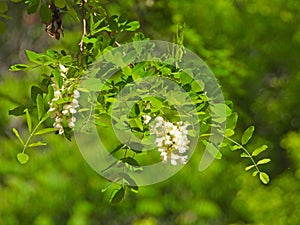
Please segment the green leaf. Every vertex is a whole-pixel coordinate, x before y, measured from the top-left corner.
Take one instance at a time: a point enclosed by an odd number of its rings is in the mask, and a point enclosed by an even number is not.
[[[4,22],[2,21],[0,21],[0,33],[4,34],[6,31],[6,26]],[[0,16],[4,16],[2,15],[0,14]]]
[[[45,113],[44,105],[44,101],[42,96],[39,94],[37,97],[36,101],[37,105],[38,119],[39,120],[42,118]]]
[[[139,164],[134,158],[130,157],[128,157],[120,159],[125,163],[128,163],[129,165],[136,166],[141,166]]]
[[[31,133],[32,129],[32,125],[31,116],[30,116],[28,108],[27,108],[23,111],[25,111],[26,117],[28,128],[29,133]]]
[[[253,127],[255,126],[251,126],[245,130],[242,136],[242,141],[241,139],[242,145],[244,145],[248,143],[248,142],[251,138],[253,134],[255,128]]]
[[[231,151],[235,151],[243,148],[242,147],[241,145],[232,145],[234,146],[230,146]]]
[[[38,141],[40,142],[36,142],[31,144],[26,147],[30,148],[28,147],[33,147],[44,146],[48,144],[46,143],[45,143]]]
[[[254,171],[252,174],[252,176],[256,176],[259,172],[260,171]]]
[[[18,139],[23,146],[24,144],[24,142],[21,137],[17,129],[13,128],[13,130],[12,128],[13,132]]]
[[[201,80],[195,80],[192,82],[192,86],[191,87],[194,92],[200,92],[204,90],[204,86],[205,86],[204,82]]]
[[[79,22],[80,20],[77,14],[77,13],[73,7],[69,0],[68,0],[66,1],[65,1],[67,9],[67,13],[71,16],[72,16],[75,21]]]
[[[130,23],[126,24],[126,26],[125,30],[130,31],[137,31],[135,30],[139,29],[140,25],[139,21],[131,21],[133,22],[128,22]]]
[[[255,167],[255,165],[251,165],[249,166],[248,166],[244,169],[247,171]]]
[[[228,118],[227,116],[226,124],[226,128],[229,128],[233,130],[235,129],[238,118],[238,114],[236,112],[232,112],[230,116]]]
[[[43,94],[43,93],[42,89],[36,86],[32,86],[31,89],[31,98],[33,102],[36,102],[36,99],[39,94]]]
[[[24,164],[28,162],[29,158],[28,154],[24,153],[18,153],[17,156],[18,161],[22,164]]]
[[[25,64],[16,64],[9,67],[10,72],[11,71],[19,71],[26,70],[30,68],[31,67]]]
[[[246,153],[244,152],[239,156],[245,158],[249,158],[250,156]]]
[[[64,8],[66,4],[65,0],[55,0],[55,6],[57,6],[59,8]]]
[[[57,130],[54,128],[45,128],[43,129],[42,129],[35,133],[34,135],[40,135],[48,133],[54,132]]]
[[[266,159],[262,159],[257,162],[257,165],[265,164],[271,161],[271,159],[269,158],[264,158]]]
[[[221,159],[222,158],[222,154],[221,153],[215,146],[215,145],[209,142],[208,141],[206,145],[206,149],[214,158],[219,159]],[[206,142],[205,140],[204,144]]]
[[[229,128],[225,130],[225,135],[226,137],[230,137],[234,135],[235,132],[233,132],[235,131]]]
[[[25,114],[24,110],[27,108],[24,106],[19,106],[11,110],[9,110],[8,114],[11,115],[18,116],[23,115]]]
[[[48,6],[46,5],[48,4],[42,4],[39,11],[39,14],[42,21],[42,23],[49,23],[52,19],[52,13]],[[61,8],[63,8],[62,6]]]
[[[8,9],[8,7],[5,1],[0,1],[0,13],[3,13],[7,11]]]
[[[120,202],[122,199],[123,201],[123,199],[125,195],[125,189],[122,187],[118,190],[113,191],[111,197],[110,196],[110,201],[112,204],[116,204]]]
[[[25,50],[25,54],[28,60],[31,62],[40,64],[40,61],[41,55],[32,51],[28,50]]]
[[[264,172],[259,172],[259,179],[263,182],[261,183],[268,184],[270,180],[270,179],[268,174]]]
[[[28,0],[24,2],[29,6],[27,6],[27,10],[28,14],[33,14],[38,8],[39,4],[39,0]]]
[[[100,86],[101,88],[102,83],[99,79],[95,78],[88,78],[88,79],[83,81],[83,87],[90,91],[100,91]]]
[[[264,151],[269,147],[267,145],[263,145],[257,148],[253,151],[252,156],[256,156],[260,154],[260,153]]]

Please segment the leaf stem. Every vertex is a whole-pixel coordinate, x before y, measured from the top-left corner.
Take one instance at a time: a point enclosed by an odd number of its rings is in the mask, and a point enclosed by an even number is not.
[[[82,36],[81,40],[79,44],[80,48],[80,52],[83,52],[84,49],[83,48],[84,41],[83,40],[86,35],[87,35],[86,22],[85,10],[84,7],[86,2],[87,4],[87,0],[82,0],[82,28],[83,26]]]
[[[37,130],[38,128],[42,123],[43,122],[45,121],[43,120],[42,118],[30,134],[25,144],[24,145],[22,152],[23,153],[24,153],[33,136]]]
[[[252,162],[256,169],[259,173],[261,172],[259,168],[258,167],[258,166],[249,152],[245,147],[232,139],[224,135],[223,136],[224,138],[239,146],[240,148],[241,146],[241,149],[245,152]]]

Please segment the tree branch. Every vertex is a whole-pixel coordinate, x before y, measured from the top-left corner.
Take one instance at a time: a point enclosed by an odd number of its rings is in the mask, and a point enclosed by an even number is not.
[[[87,4],[87,0],[82,0],[82,24],[83,28],[81,41],[79,43],[80,48],[80,52],[83,52],[84,48],[83,50],[83,44],[84,44],[83,40],[84,38],[87,34],[86,23],[86,18],[85,11],[84,7],[86,2]]]

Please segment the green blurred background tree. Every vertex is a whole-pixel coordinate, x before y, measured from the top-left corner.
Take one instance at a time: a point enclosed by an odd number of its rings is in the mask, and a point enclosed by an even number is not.
[[[166,224],[266,224],[297,224],[299,219],[300,189],[300,154],[298,150],[300,146],[300,106],[298,98],[300,79],[300,6],[299,0],[266,0],[262,1],[230,0],[202,1],[172,0],[119,0],[103,4],[110,14],[122,15],[141,21],[141,30],[152,39],[172,41],[178,25],[184,25],[184,45],[197,54],[205,61],[215,74],[222,86],[224,95],[233,101],[240,116],[238,125],[240,132],[253,122],[259,134],[250,142],[254,145],[267,142],[271,150],[268,153],[273,162],[265,167],[270,172],[272,180],[269,185],[264,186],[244,172],[245,162],[241,161],[238,155],[231,152],[223,152],[223,159],[215,162],[208,169],[201,173],[196,169],[200,158],[194,157],[190,163],[175,176],[160,184],[141,188],[139,195],[128,195],[125,201],[118,205],[110,205],[107,200],[108,195],[100,192],[107,182],[93,171],[84,161],[74,143],[66,143],[62,138],[59,142],[56,137],[49,136],[49,145],[45,148],[34,150],[29,163],[24,166],[18,164],[15,155],[18,144],[12,137],[11,127],[24,127],[24,120],[9,117],[7,112],[20,103],[26,103],[30,84],[34,81],[38,82],[37,74],[9,73],[8,69],[9,65],[25,61],[24,49],[42,51],[50,47],[56,49],[67,48],[74,52],[78,51],[78,43],[81,37],[81,24],[74,24],[69,15],[64,16],[65,37],[58,41],[48,37],[37,15],[27,15],[23,7],[16,3],[9,3],[9,9],[6,14],[13,18],[2,20],[6,25],[6,32],[0,36],[0,95],[1,99],[0,164],[0,216],[2,224],[117,224],[147,225]]]

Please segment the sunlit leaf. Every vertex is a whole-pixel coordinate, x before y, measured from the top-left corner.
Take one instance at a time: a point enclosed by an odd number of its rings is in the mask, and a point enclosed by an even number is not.
[[[13,128],[13,130],[12,128],[13,132],[18,139],[23,146],[24,144],[24,142],[21,137],[17,129]]]
[[[249,158],[250,157],[247,153],[243,152],[240,156],[245,158]]]
[[[247,171],[255,167],[255,165],[251,165],[249,166],[248,166],[244,169]]]
[[[268,184],[270,180],[270,179],[268,174],[264,172],[259,172],[259,179],[263,182],[261,183]]]
[[[133,22],[128,22],[130,23],[126,24],[126,26],[125,30],[130,31],[137,31],[135,30],[139,29],[140,25],[139,21],[131,21]]]
[[[21,71],[26,70],[30,68],[31,67],[25,64],[15,64],[9,67],[10,72],[11,71]]]
[[[253,134],[255,128],[253,127],[255,126],[251,126],[247,128],[244,132],[242,136],[241,143],[242,141],[242,145],[244,145],[248,143],[248,142],[251,138]]]
[[[226,137],[230,137],[234,135],[235,132],[233,132],[235,131],[229,128],[225,130],[225,135]]]
[[[253,151],[252,156],[256,156],[260,154],[260,153],[264,151],[269,147],[267,145],[263,145],[257,148]]]
[[[43,97],[39,94],[37,97],[36,101],[37,105],[38,117],[39,121],[43,116],[45,114],[44,103]]]
[[[271,159],[269,158],[264,158],[266,159],[262,159],[257,162],[257,165],[265,164],[271,161]]]
[[[29,159],[29,155],[25,153],[18,153],[17,156],[18,161],[22,164],[23,164],[27,163]]]
[[[27,147],[30,148],[28,147],[33,147],[44,146],[48,144],[46,143],[45,143],[38,141],[40,142],[36,142],[28,145]]]
[[[57,130],[54,128],[45,128],[43,129],[42,129],[36,132],[34,135],[40,135],[48,133],[54,132]]]
[[[29,113],[29,110],[27,109],[24,110],[25,112],[27,123],[29,133],[31,133],[32,129],[32,122],[31,117]]]

